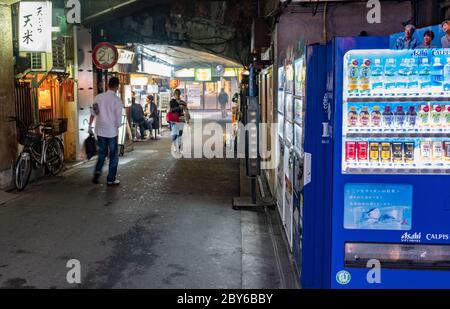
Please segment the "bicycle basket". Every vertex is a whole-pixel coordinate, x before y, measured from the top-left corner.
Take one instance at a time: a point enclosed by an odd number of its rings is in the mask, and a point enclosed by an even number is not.
[[[24,145],[30,145],[39,140],[39,135],[31,130],[27,129],[28,130],[23,129],[22,130],[18,130],[18,134],[17,135],[19,144]]]
[[[59,119],[47,122],[46,125],[47,126],[52,128],[52,134],[55,135],[61,135],[67,132],[68,122],[68,118],[59,118]]]

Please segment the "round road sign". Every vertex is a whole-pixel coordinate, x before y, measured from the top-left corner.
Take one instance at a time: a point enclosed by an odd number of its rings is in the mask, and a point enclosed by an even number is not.
[[[93,61],[96,66],[101,69],[106,70],[111,68],[115,66],[118,61],[119,56],[117,48],[113,45],[109,43],[105,42],[104,42],[97,44],[93,51]]]

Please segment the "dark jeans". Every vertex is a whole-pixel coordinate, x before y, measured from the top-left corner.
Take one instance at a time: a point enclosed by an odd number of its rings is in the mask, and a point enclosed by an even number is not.
[[[151,133],[152,129],[153,119],[148,119],[150,120],[143,120],[139,123],[137,124],[139,127],[140,131],[141,139],[144,139],[145,135],[145,130],[149,130]]]
[[[107,178],[107,182],[111,183],[115,181],[118,167],[119,160],[118,137],[112,138],[107,138],[98,136],[98,145],[99,149],[98,160],[95,171],[96,174],[101,174],[107,156],[109,155],[110,162],[109,163],[109,172]]]

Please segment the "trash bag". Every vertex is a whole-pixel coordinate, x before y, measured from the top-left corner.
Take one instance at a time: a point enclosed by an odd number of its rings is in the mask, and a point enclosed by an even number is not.
[[[98,154],[98,148],[97,141],[94,135],[92,134],[90,134],[88,138],[85,141],[85,146],[86,156],[89,161],[90,159]]]

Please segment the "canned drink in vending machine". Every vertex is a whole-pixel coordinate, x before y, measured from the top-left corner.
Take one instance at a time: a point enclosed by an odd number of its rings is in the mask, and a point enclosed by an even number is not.
[[[433,161],[442,161],[443,157],[443,142],[441,141],[433,141]]]
[[[392,158],[392,144],[390,143],[382,143],[381,148],[381,158],[382,162],[391,162]]]
[[[445,161],[449,162],[450,160],[450,141],[445,141],[444,144],[444,155]]]
[[[430,161],[432,157],[431,141],[422,141],[420,145],[421,145],[421,159],[424,161]]]
[[[358,161],[361,162],[367,162],[368,160],[368,142],[358,142],[357,147],[357,151]]]
[[[405,162],[408,163],[414,163],[415,159],[415,143],[413,142],[408,142],[404,144],[405,152]]]
[[[403,143],[393,143],[392,147],[393,149],[393,161],[396,163],[402,163],[403,161],[403,156],[404,152]]]
[[[357,153],[357,143],[355,142],[346,142],[346,161],[349,162],[354,162],[356,161]]]
[[[380,143],[376,142],[371,142],[369,148],[370,149],[369,154],[370,162],[379,162],[380,160]]]

